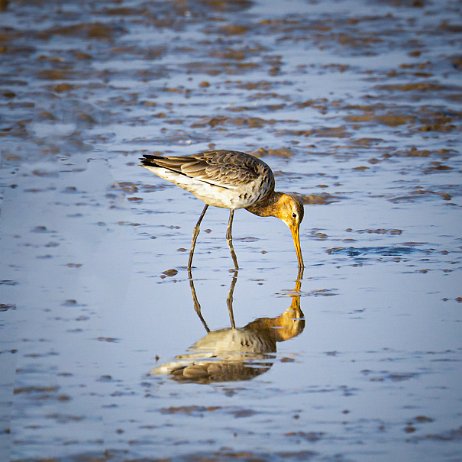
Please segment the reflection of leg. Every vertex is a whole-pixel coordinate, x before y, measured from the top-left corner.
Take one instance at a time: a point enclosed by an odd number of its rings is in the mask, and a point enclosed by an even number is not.
[[[232,224],[234,215],[234,211],[235,210],[231,209],[230,212],[227,230],[226,237],[227,241],[233,261],[235,269],[237,270],[239,268],[236,255],[234,249],[232,241]]]
[[[193,256],[195,248],[197,238],[199,234],[200,230],[200,225],[208,208],[208,205],[205,205],[205,206],[199,218],[199,219],[194,228],[189,257],[188,265],[188,269],[190,269],[192,265]]]
[[[210,330],[205,320],[202,315],[201,310],[201,306],[198,300],[194,284],[192,277],[191,271],[189,268],[189,282],[191,290],[193,300],[194,308],[206,331],[206,332],[210,332]]]
[[[227,304],[231,325],[231,326],[234,330],[235,326],[235,322],[233,310],[233,296],[235,285],[236,285],[238,272],[236,270],[233,275],[227,299]]]

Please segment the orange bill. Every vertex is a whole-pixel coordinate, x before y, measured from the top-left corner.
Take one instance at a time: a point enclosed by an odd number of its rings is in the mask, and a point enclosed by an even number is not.
[[[303,259],[300,242],[299,231],[299,226],[291,226],[290,228],[292,235],[296,252],[298,260],[298,264],[299,268],[304,268],[304,264]]]

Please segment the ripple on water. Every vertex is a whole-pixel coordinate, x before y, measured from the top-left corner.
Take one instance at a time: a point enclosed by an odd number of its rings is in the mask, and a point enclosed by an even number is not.
[[[430,255],[436,250],[427,248],[419,248],[415,246],[410,246],[394,245],[392,246],[381,246],[359,247],[337,247],[328,249],[326,253],[333,255],[343,255],[351,257],[362,256],[393,256],[420,255]]]

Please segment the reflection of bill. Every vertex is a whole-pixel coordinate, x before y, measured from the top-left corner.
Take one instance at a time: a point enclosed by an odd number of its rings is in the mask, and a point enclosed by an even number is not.
[[[206,322],[202,316],[193,281],[191,277],[190,283],[195,310],[208,333],[189,348],[189,353],[177,356],[175,361],[167,363],[155,368],[151,371],[153,375],[167,375],[177,381],[188,382],[205,383],[247,380],[264,373],[270,369],[275,360],[276,343],[288,340],[298,335],[304,330],[305,322],[300,305],[300,293],[303,271],[300,271],[296,283],[291,304],[280,316],[273,318],[259,318],[240,328],[235,327],[232,303],[234,289],[237,279],[237,272],[234,273],[227,300],[231,327],[213,331],[209,329]]]

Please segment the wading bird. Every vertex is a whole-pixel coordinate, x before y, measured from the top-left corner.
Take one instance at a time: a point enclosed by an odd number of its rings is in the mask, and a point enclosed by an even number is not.
[[[274,191],[275,182],[273,173],[269,166],[264,162],[251,155],[237,151],[217,150],[204,152],[189,156],[169,156],[145,155],[140,159],[143,166],[160,177],[167,180],[188,191],[206,204],[194,229],[188,263],[188,269],[191,268],[196,241],[200,231],[200,225],[209,206],[221,207],[230,209],[226,237],[235,268],[238,269],[238,264],[232,241],[232,226],[235,209],[243,208],[257,216],[266,217],[271,216],[279,218],[288,226],[291,231],[300,269],[304,267],[299,235],[299,228],[304,216],[303,202],[292,194]]]

